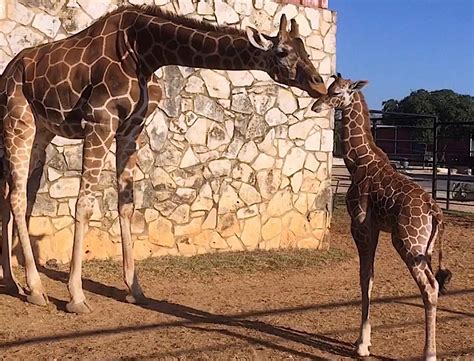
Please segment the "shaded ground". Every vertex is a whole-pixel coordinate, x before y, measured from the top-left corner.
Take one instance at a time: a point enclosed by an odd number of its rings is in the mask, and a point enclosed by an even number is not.
[[[188,259],[182,258],[150,260],[139,263],[141,283],[150,301],[144,306],[131,305],[123,302],[125,295],[120,273],[120,264],[113,262],[92,262],[85,265],[84,274],[86,294],[95,310],[91,314],[78,316],[65,313],[67,268],[51,266],[43,271],[42,277],[52,303],[47,309],[29,305],[14,297],[0,294],[0,356],[7,360],[26,359],[150,360],[154,359],[209,360],[349,359],[354,356],[352,343],[357,337],[359,313],[358,261],[350,236],[347,216],[339,205],[335,215],[337,223],[332,232],[332,250],[328,252],[296,251],[208,255]],[[386,236],[380,243],[376,264],[376,277],[373,294],[372,321],[374,359],[414,358],[421,354],[424,334],[424,312],[417,288]],[[438,354],[449,359],[474,359],[474,353],[474,272],[474,218],[467,216],[449,216],[444,245],[446,263],[454,274],[448,295],[440,299],[438,318]]]

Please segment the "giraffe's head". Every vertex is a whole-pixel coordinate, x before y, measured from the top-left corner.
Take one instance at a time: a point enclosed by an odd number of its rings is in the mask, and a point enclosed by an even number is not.
[[[261,33],[251,27],[246,27],[246,33],[251,44],[256,48],[262,50],[267,64],[267,72],[275,81],[307,91],[310,96],[317,98],[327,93],[327,89],[322,78],[311,61],[298,32],[298,25],[294,19],[291,20],[291,28],[288,32],[287,25],[287,17],[283,14],[280,21],[279,33],[275,36],[269,36]]]
[[[333,83],[329,86],[327,94],[321,97],[312,105],[312,111],[319,112],[325,109],[322,108],[342,108],[347,106],[351,104],[353,95],[358,92],[368,84],[368,81],[364,80],[354,81],[347,79],[342,78],[341,74],[339,73],[336,75],[334,75],[330,78],[334,78]]]

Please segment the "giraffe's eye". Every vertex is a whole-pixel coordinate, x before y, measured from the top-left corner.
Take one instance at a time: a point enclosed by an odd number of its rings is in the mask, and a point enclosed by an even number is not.
[[[282,58],[287,56],[289,54],[287,50],[285,49],[279,49],[276,54],[278,58],[279,57]]]

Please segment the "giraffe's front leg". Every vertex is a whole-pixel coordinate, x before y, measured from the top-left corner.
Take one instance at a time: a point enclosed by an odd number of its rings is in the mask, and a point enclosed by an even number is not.
[[[137,160],[137,146],[136,139],[140,132],[141,126],[136,129],[132,129],[131,134],[117,136],[117,146],[116,159],[118,190],[118,205],[122,242],[123,264],[123,270],[124,280],[129,290],[126,300],[131,303],[143,303],[145,299],[142,289],[140,286],[135,269],[133,253],[133,242],[131,232],[131,220],[134,210],[133,183],[133,174]]]
[[[112,121],[108,124],[88,123],[86,127],[87,136],[84,141],[83,158],[83,173],[81,181],[78,200],[76,206],[75,229],[73,249],[68,286],[71,300],[66,306],[67,311],[80,314],[89,312],[93,309],[88,305],[83,291],[81,278],[82,268],[83,241],[88,228],[88,224],[89,220],[92,215],[95,197],[94,192],[99,181],[100,175],[104,165],[106,156],[109,150],[115,135],[117,121]]]
[[[362,357],[370,355],[369,347],[371,346],[371,327],[369,318],[370,298],[372,289],[374,273],[374,261],[376,249],[378,242],[379,231],[375,227],[370,225],[370,219],[368,219],[361,225],[358,220],[353,219],[351,229],[352,234],[358,250],[360,263],[360,282],[362,301],[362,306],[361,321],[359,337],[356,343],[357,349],[357,354]]]

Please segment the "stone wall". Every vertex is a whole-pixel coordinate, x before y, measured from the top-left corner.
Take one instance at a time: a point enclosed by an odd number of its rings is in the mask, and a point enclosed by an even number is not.
[[[329,113],[315,114],[310,109],[311,99],[301,90],[276,85],[265,73],[258,71],[215,71],[172,66],[163,68],[157,72],[163,83],[165,97],[156,112],[147,121],[135,179],[136,210],[133,217],[132,231],[134,235],[136,258],[163,255],[186,255],[225,250],[272,249],[282,247],[327,247],[331,205],[330,174],[333,144],[333,124]],[[282,13],[298,21],[301,34],[312,58],[325,79],[335,71],[335,14],[328,10],[306,8],[280,4],[267,0],[231,0],[227,2],[216,0],[154,0],[156,4],[168,10],[221,24],[228,24],[243,28],[249,24],[266,33],[275,33]],[[81,142],[56,137],[47,150],[47,161],[30,222],[30,230],[41,263],[53,258],[61,262],[69,261],[72,249],[73,218],[81,171]],[[63,38],[80,30],[97,18],[118,5],[115,0],[24,0],[0,1],[0,72],[17,51],[44,42]],[[114,169],[114,153],[112,148],[103,174],[89,233],[85,241],[85,259],[120,256],[119,227]]]

